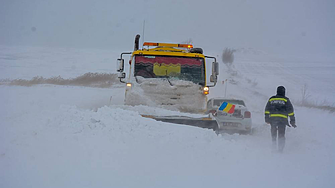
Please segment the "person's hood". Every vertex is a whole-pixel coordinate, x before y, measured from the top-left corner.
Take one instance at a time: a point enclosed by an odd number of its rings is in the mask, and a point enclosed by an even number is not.
[[[277,95],[281,96],[285,96],[285,87],[283,86],[278,86],[277,89]]]

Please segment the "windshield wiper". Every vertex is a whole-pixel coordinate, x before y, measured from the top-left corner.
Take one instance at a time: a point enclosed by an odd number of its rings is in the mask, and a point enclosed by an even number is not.
[[[166,72],[166,76],[168,83],[169,81],[170,86],[172,86],[174,85],[170,82],[169,77],[167,74],[167,69]]]

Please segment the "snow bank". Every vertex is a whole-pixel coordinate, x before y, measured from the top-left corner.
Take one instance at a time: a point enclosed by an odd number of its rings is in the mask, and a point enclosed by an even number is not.
[[[235,77],[236,84],[228,84],[228,95],[244,99],[252,114],[255,131],[253,135],[216,135],[213,131],[194,127],[159,122],[139,116],[141,112],[172,113],[158,108],[148,108],[144,106],[128,107],[123,106],[124,94],[124,87],[100,88],[93,88],[78,86],[37,85],[32,87],[0,86],[0,187],[209,187],[216,187],[220,186],[233,187],[335,187],[334,174],[334,131],[335,115],[326,111],[295,107],[298,129],[287,128],[287,143],[284,154],[271,153],[270,132],[268,125],[264,124],[263,109],[268,97],[274,93],[275,89],[270,79],[281,81],[288,89],[290,97],[294,98],[294,83],[300,82],[302,78],[294,76],[279,64],[268,64],[266,69],[261,62],[236,62],[239,77]],[[6,48],[10,51],[1,51],[0,70],[2,79],[30,79],[36,76],[50,77],[59,75],[72,78],[87,72],[95,72],[101,68],[101,72],[109,71],[110,64],[104,61],[96,64],[84,61],[82,68],[64,69],[69,63],[59,56],[71,57],[79,61],[84,53],[72,53],[77,50],[47,50],[47,59],[57,62],[45,61],[44,51],[21,48]],[[215,89],[211,88],[210,95],[223,96],[225,86],[221,84]],[[320,96],[332,96],[331,87],[319,91]],[[272,77],[269,73],[271,65],[279,71]],[[91,59],[99,59],[101,53],[97,52]],[[256,80],[259,84],[255,85],[246,79]],[[269,80],[261,83],[263,76]],[[228,74],[221,72],[220,77]],[[324,82],[313,82],[322,85]],[[282,74],[280,80],[277,74]],[[33,50],[33,53],[24,52]],[[117,58],[110,55],[111,59]]]
[[[206,97],[203,95],[201,86],[190,81],[176,80],[172,80],[164,78],[160,79],[159,78],[153,79],[147,79],[140,77],[136,77],[137,81],[133,80],[131,88],[129,87],[127,88],[125,104],[130,105],[144,105],[152,107],[158,107],[176,111],[199,113],[201,113],[205,110],[206,104]]]
[[[68,94],[68,89],[80,92],[88,92],[85,97],[88,101],[92,94],[89,88],[71,88],[57,86],[55,100],[49,100],[51,88],[45,86],[28,88],[1,86],[0,90],[2,94],[1,103],[5,105],[1,108],[0,167],[0,187],[25,187],[29,185],[36,187],[102,187],[106,186],[119,187],[183,187],[187,186],[198,187],[223,185],[235,187],[243,187],[247,186],[264,187],[273,186],[273,181],[280,187],[332,187],[333,183],[331,176],[334,168],[332,161],[334,154],[334,139],[331,133],[335,131],[332,125],[335,120],[334,115],[322,111],[296,108],[298,129],[287,129],[287,146],[283,155],[271,154],[269,128],[262,124],[258,126],[254,135],[216,135],[213,131],[199,128],[165,123],[141,117],[138,112],[122,109],[115,105],[91,109],[75,107],[83,101],[72,101],[71,97],[65,98],[59,94]],[[103,91],[108,89],[102,89],[94,95],[104,98]],[[301,117],[315,116],[312,122]],[[315,123],[323,121],[323,129]]]

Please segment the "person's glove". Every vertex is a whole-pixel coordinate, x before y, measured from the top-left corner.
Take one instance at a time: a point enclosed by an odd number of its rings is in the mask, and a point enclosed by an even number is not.
[[[296,128],[297,127],[294,121],[290,121],[291,126],[294,128]]]

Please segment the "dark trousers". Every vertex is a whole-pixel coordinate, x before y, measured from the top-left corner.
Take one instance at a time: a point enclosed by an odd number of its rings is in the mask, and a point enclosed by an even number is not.
[[[277,123],[276,121],[271,123],[271,133],[273,145],[276,146],[277,144],[277,137],[278,139],[278,150],[282,152],[285,146],[285,137],[286,123],[278,121]]]

